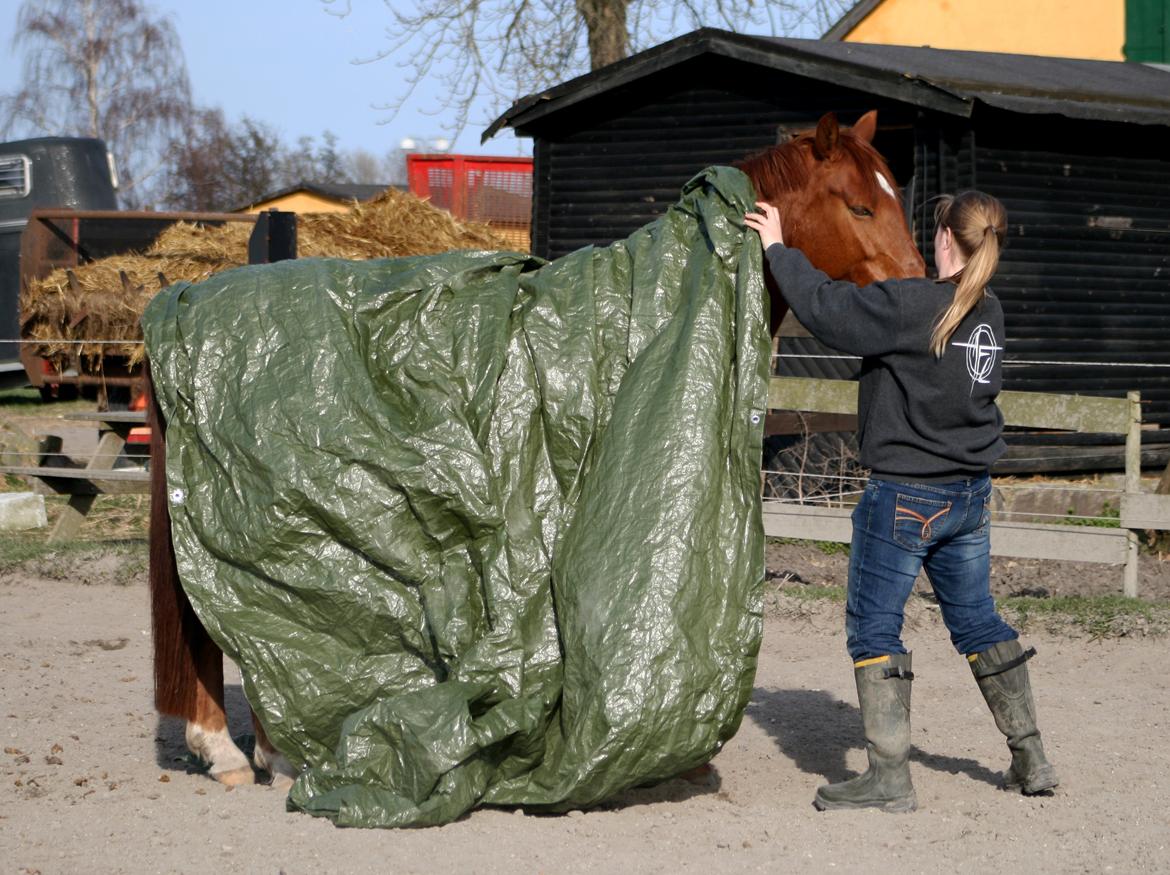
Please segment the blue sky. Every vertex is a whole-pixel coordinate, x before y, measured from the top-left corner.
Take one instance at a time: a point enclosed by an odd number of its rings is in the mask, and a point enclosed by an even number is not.
[[[449,116],[428,114],[422,110],[438,108],[438,94],[423,88],[392,122],[378,124],[388,114],[372,108],[399,95],[402,72],[391,59],[355,66],[352,59],[371,56],[386,45],[384,30],[391,18],[385,5],[375,0],[354,0],[351,14],[343,20],[327,14],[319,0],[143,0],[151,9],[171,15],[183,47],[195,101],[202,105],[220,105],[233,121],[247,114],[276,127],[289,144],[304,134],[319,138],[324,129],[337,134],[341,150],[364,149],[380,157],[397,146],[404,137],[431,139],[442,136]],[[0,2],[0,93],[13,91],[21,81],[20,59],[10,49],[19,2]],[[455,143],[452,150],[471,154],[530,155],[531,143],[502,133],[481,147],[479,140],[483,125],[471,125]],[[492,107],[483,106],[479,114],[487,115]]]

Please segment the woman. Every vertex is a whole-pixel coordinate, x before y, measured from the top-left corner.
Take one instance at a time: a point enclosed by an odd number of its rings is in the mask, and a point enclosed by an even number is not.
[[[858,404],[860,459],[872,474],[854,514],[846,615],[847,646],[852,657],[869,761],[868,771],[854,779],[818,788],[814,803],[818,810],[875,807],[890,811],[913,811],[917,805],[909,769],[911,657],[901,641],[904,607],[920,569],[926,569],[956,650],[965,656],[1012,754],[1003,785],[1030,795],[1052,789],[1058,781],[1043,752],[1025,663],[1036,651],[1022,651],[1016,631],[999,617],[990,593],[989,522],[990,468],[1004,450],[1002,416],[994,401],[1000,390],[1004,331],[1002,306],[986,285],[996,270],[1007,219],[1002,203],[985,193],[971,191],[942,199],[936,211],[935,258],[941,280],[917,278],[876,282],[864,288],[828,279],[798,250],[785,248],[778,210],[765,202],[744,221],[759,233],[772,274],[795,315],[810,332],[827,345],[862,357]]]

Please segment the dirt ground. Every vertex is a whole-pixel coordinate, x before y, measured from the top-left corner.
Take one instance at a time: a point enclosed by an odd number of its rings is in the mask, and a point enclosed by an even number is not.
[[[1038,631],[1026,637],[1041,653],[1031,664],[1046,746],[1063,782],[1050,797],[1024,798],[995,788],[1008,755],[963,661],[951,652],[936,612],[925,599],[913,599],[906,634],[915,652],[912,770],[921,809],[913,815],[888,815],[872,811],[817,813],[810,804],[816,787],[865,768],[850,665],[845,655],[839,602],[770,592],[756,690],[739,733],[715,759],[716,776],[698,785],[679,780],[632,792],[596,810],[538,817],[512,810],[481,810],[442,828],[399,831],[340,830],[323,820],[285,812],[282,790],[262,785],[228,790],[184,767],[181,725],[151,711],[149,623],[142,559],[115,557],[64,570],[34,563],[0,576],[0,868],[4,873],[286,872],[863,872],[1170,872],[1170,681],[1164,669],[1166,640],[1146,633],[1111,641]],[[841,559],[792,545],[773,547],[769,563],[776,580],[821,576],[838,585],[844,579],[826,565]],[[238,683],[230,691],[237,733],[248,731]],[[997,586],[1055,585],[1009,574]]]

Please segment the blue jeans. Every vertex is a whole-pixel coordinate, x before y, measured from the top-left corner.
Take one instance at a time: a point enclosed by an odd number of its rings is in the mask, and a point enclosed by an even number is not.
[[[920,570],[924,568],[936,595],[953,644],[959,653],[967,655],[982,652],[995,644],[1017,638],[1019,634],[998,615],[990,591],[990,477],[984,476],[944,484],[908,484],[870,478],[861,500],[852,514],[853,529],[846,612],[847,648],[854,661],[906,651],[901,639],[905,605]]]

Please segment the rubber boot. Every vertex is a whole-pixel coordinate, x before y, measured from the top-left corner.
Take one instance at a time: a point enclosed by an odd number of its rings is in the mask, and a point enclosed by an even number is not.
[[[818,788],[813,805],[819,810],[850,809],[876,807],[888,812],[910,812],[916,809],[917,803],[909,769],[911,681],[911,654],[893,654],[855,663],[855,677],[869,763],[867,771],[856,778]]]
[[[1003,789],[1022,791],[1026,796],[1055,788],[1058,782],[1055,772],[1045,755],[1036,722],[1035,709],[1026,662],[1036,653],[1034,647],[1024,651],[1019,642],[1014,640],[995,644],[990,649],[968,657],[972,671],[1000,731],[1005,735],[1012,758],[1011,766],[1004,776]]]

